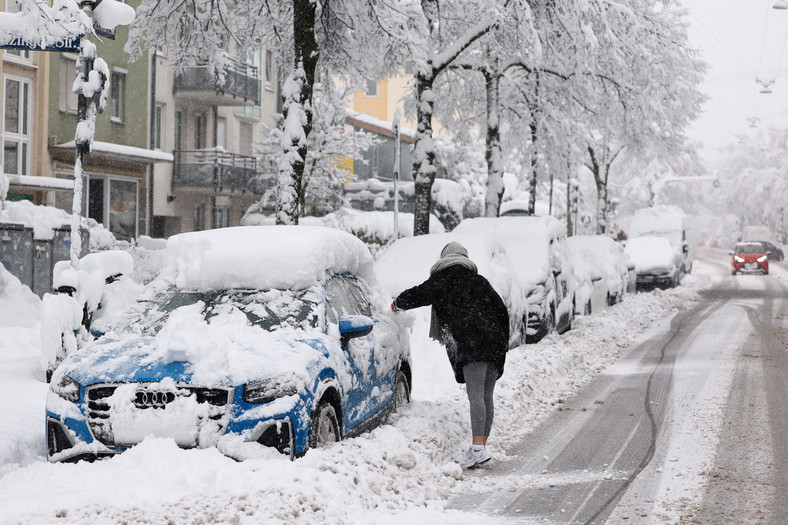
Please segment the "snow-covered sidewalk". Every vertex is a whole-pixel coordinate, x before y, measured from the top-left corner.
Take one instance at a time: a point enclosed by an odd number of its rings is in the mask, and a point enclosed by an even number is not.
[[[27,326],[0,325],[0,443],[0,523],[168,523],[400,523],[404,521],[440,523],[496,523],[495,519],[445,509],[450,495],[467,492],[487,477],[465,475],[456,462],[466,450],[469,439],[468,404],[463,386],[455,384],[443,347],[427,338],[427,309],[417,310],[412,336],[414,375],[413,402],[387,425],[324,450],[314,450],[294,463],[273,452],[262,459],[237,462],[223,456],[215,449],[181,450],[169,439],[150,439],[119,456],[95,463],[49,464],[45,458],[44,409],[46,387],[40,365],[39,327],[34,302],[24,306],[31,311],[21,317],[19,299],[9,302],[6,289],[0,293],[0,319],[25,317]],[[713,270],[699,263],[678,289],[630,295],[621,303],[597,315],[576,319],[573,330],[561,336],[550,335],[538,344],[519,347],[508,354],[506,372],[496,388],[496,420],[490,440],[491,452],[500,458],[554,408],[554,404],[588,382],[594,375],[621,356],[632,344],[649,336],[653,324],[698,301],[697,290],[711,286]]]

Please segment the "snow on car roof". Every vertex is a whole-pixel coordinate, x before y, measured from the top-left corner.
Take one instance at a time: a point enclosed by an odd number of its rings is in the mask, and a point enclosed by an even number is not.
[[[460,242],[468,251],[468,256],[477,266],[479,274],[485,277],[502,297],[514,296],[519,288],[513,280],[515,271],[509,259],[505,257],[506,247],[499,241],[480,234],[451,232],[443,234],[434,234],[403,238],[396,241],[385,250],[376,263],[377,275],[385,291],[393,297],[408,288],[419,284],[428,278],[430,268],[440,257],[441,250],[451,241]],[[511,304],[517,301],[517,297],[510,297]]]
[[[504,242],[508,254],[515,265],[519,278],[528,284],[537,284],[543,281],[550,268],[550,240],[564,236],[564,226],[560,221],[550,216],[539,217],[517,216],[509,216],[496,218],[479,218],[465,219],[455,228],[454,232],[472,232],[492,234]]]
[[[636,211],[631,221],[629,235],[630,237],[681,231],[684,225],[685,212],[680,208],[672,205],[665,205],[640,209]]]
[[[372,256],[362,241],[350,234],[336,229],[313,226],[242,226],[175,235],[167,241],[165,270],[178,288],[193,290],[226,289],[295,289],[306,288],[324,279],[327,274],[348,273],[374,281]]]

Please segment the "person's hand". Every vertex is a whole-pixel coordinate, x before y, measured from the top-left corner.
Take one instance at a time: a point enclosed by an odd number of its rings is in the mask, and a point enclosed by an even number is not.
[[[394,302],[391,303],[391,308],[392,312],[397,312],[398,310]]]

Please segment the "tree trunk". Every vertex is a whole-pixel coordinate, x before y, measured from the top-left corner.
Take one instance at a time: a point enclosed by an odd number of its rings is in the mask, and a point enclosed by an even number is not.
[[[276,224],[298,224],[299,216],[299,203],[303,195],[302,181],[307,153],[307,140],[312,128],[312,98],[316,67],[319,55],[315,32],[316,4],[313,0],[293,0],[293,13],[295,70],[286,82],[286,88],[283,94],[283,112],[285,127],[282,142],[284,153],[279,169],[276,210]],[[301,133],[294,132],[300,125]]]
[[[504,191],[499,122],[499,77],[495,71],[485,71],[487,102],[486,152],[485,154],[488,170],[487,191],[485,201],[485,217],[498,217],[500,212],[500,206]]]
[[[602,172],[607,170],[605,164],[598,161],[595,150],[589,145],[588,150],[591,163],[588,167],[591,171],[593,175],[598,194],[597,206],[596,234],[605,234],[607,229],[607,202],[608,198],[607,189],[607,174]]]
[[[536,146],[538,138],[536,122],[533,119],[529,125],[531,134],[532,151],[530,157],[530,164],[531,168],[529,188],[529,198],[528,211],[529,215],[534,216],[535,214],[535,208],[537,188],[538,164],[538,159],[537,157],[538,151]]]
[[[567,237],[573,236],[574,230],[573,224],[572,205],[572,187],[570,175],[570,171],[568,169],[567,173],[566,196],[566,227]],[[569,166],[569,163],[566,164]]]
[[[435,163],[435,149],[432,132],[432,119],[434,103],[434,93],[432,89],[434,80],[434,72],[430,72],[428,76],[419,72],[416,76],[417,92],[417,130],[413,156],[414,160],[413,164],[415,177],[414,232],[414,236],[428,234],[432,199],[431,191],[436,174]]]

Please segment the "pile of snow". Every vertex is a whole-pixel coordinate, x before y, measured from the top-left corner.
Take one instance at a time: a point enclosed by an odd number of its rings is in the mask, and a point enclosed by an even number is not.
[[[38,296],[31,291],[29,287],[24,285],[0,264],[0,304],[7,307],[0,310],[0,327],[32,327],[39,322],[41,315],[41,301]]]
[[[0,223],[11,223],[20,224],[25,227],[33,229],[35,239],[49,240],[53,238],[55,229],[70,228],[71,220],[71,214],[55,207],[36,205],[29,201],[5,202],[5,208],[0,211]],[[116,245],[116,240],[113,234],[93,219],[81,217],[82,228],[89,230],[90,237],[89,246],[91,252],[96,251],[111,249]]]
[[[242,226],[232,228],[186,233],[171,237],[167,242],[165,271],[179,288],[193,290],[242,288],[240,289],[306,288],[324,279],[327,273],[339,273],[348,271],[374,283],[372,258],[368,249],[359,239],[345,232],[331,228],[303,226]]]

